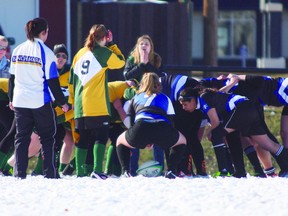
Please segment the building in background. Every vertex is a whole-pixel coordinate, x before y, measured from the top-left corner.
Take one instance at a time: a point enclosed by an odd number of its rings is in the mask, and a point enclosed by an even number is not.
[[[243,66],[244,59],[246,66],[256,67],[262,65],[269,67],[285,67],[288,57],[288,42],[286,39],[288,35],[288,1],[284,0],[218,0],[219,11],[218,20],[218,65],[226,66]],[[194,5],[192,35],[192,52],[193,64],[202,64],[203,60],[203,17],[202,13],[203,9],[203,1],[192,0]]]
[[[50,47],[57,43],[65,43],[71,55],[69,61],[73,55],[82,45],[90,27],[83,25],[86,24],[102,22],[106,25],[113,27],[118,44],[127,56],[136,40],[136,36],[147,32],[151,34],[156,48],[161,54],[164,64],[201,65],[203,64],[203,23],[203,0],[193,0],[189,3],[185,3],[189,9],[181,12],[180,3],[170,2],[155,3],[153,8],[144,6],[149,3],[143,1],[134,4],[128,1],[111,2],[68,0],[1,0],[0,23],[7,36],[15,38],[16,42],[12,49],[26,39],[24,29],[25,24],[28,20],[38,16],[44,17],[49,21],[50,35],[47,42]],[[219,11],[218,22],[218,65],[225,66],[248,66],[254,67],[267,64],[271,66],[286,66],[288,57],[288,13],[288,0],[218,0]],[[101,7],[101,11],[90,9],[94,7],[97,8]],[[166,4],[175,4],[171,8]],[[142,4],[143,9],[138,8]],[[145,26],[142,30],[139,26]],[[112,25],[112,21],[117,24]]]

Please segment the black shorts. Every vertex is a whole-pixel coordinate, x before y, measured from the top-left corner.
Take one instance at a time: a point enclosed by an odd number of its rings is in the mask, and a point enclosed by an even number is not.
[[[282,115],[283,116],[287,116],[288,114],[288,106],[284,106],[282,110],[281,116]]]
[[[147,122],[143,120],[138,120],[133,126],[126,131],[125,136],[126,139],[129,144],[134,147],[142,149],[146,147],[148,144],[152,144],[157,145],[164,149],[170,148],[171,147],[175,144],[176,144],[179,138],[179,132],[170,124],[164,121],[156,122],[155,123]]]
[[[243,136],[262,135],[266,134],[261,121],[259,113],[255,105],[248,101],[238,103],[236,108],[231,113],[224,121],[223,123],[226,129],[227,128],[231,128],[240,131]]]
[[[75,119],[75,129],[93,129],[98,128],[109,127],[110,116],[109,118],[109,116],[85,116],[87,117],[83,117]]]

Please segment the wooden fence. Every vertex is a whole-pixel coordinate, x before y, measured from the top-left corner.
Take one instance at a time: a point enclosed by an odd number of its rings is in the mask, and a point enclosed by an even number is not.
[[[127,57],[135,44],[138,37],[144,34],[150,35],[153,41],[155,47],[155,51],[160,54],[163,60],[163,64],[182,64],[184,65],[191,64],[192,58],[192,35],[191,31],[192,27],[192,3],[182,4],[177,2],[173,3],[155,4],[156,3],[140,2],[135,3],[119,2],[104,3],[98,2],[74,2],[71,7],[72,21],[71,31],[72,53],[76,53],[78,49],[82,47],[92,25],[97,24],[103,24],[113,32],[114,41],[115,41],[125,56]],[[112,79],[122,79],[122,73],[114,73],[115,75],[112,74]]]

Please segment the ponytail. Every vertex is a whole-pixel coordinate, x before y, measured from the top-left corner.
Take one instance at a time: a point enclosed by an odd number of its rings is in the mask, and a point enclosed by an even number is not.
[[[103,24],[95,24],[97,25],[93,25],[90,30],[85,42],[85,47],[92,51],[96,46],[103,38],[107,36],[108,32],[106,28]]]
[[[46,31],[48,28],[48,23],[46,19],[42,18],[35,18],[35,19],[28,21],[25,28],[27,38],[32,41],[34,41],[34,37],[35,38],[39,37],[39,35],[42,31]]]

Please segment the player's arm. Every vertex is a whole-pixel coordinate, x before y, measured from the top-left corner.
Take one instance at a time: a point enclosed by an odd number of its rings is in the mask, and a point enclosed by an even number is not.
[[[62,91],[60,87],[60,85],[58,77],[56,78],[54,78],[47,80],[48,84],[49,87],[54,96],[57,103],[61,106],[63,111],[66,112],[68,111],[69,107],[66,103],[66,100]]]
[[[239,77],[236,75],[235,75],[231,77],[230,80],[229,84],[224,86],[218,90],[221,92],[223,92],[228,93],[231,89],[233,87],[239,82]]]
[[[11,110],[14,110],[13,103],[12,105],[13,99],[13,94],[15,83],[14,84],[15,79],[15,75],[11,74],[10,78],[9,79],[8,95],[9,99],[9,106]]]
[[[126,117],[126,112],[124,111],[122,103],[120,99],[118,97],[113,103],[114,108],[116,109],[123,123]]]
[[[207,115],[209,119],[210,123],[210,127],[208,128],[206,133],[207,135],[208,140],[211,140],[212,132],[212,131],[220,125],[220,121],[217,113],[215,108],[211,108],[207,113]]]

